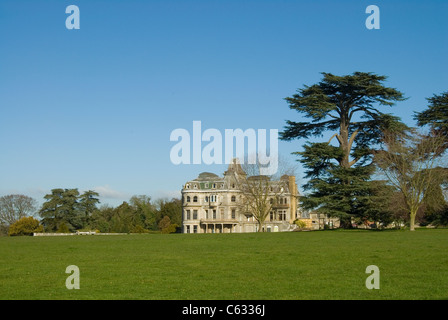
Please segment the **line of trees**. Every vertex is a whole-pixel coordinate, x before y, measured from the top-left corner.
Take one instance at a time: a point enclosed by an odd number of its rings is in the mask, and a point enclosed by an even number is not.
[[[51,190],[50,194],[44,196],[45,201],[40,208],[38,202],[29,196],[21,195],[9,195],[0,197],[0,234],[19,235],[30,235],[34,232],[60,232],[65,233],[86,230],[95,230],[100,232],[119,233],[138,233],[157,232],[168,233],[179,232],[181,224],[181,218],[182,208],[180,199],[159,199],[152,201],[150,197],[145,195],[133,196],[129,200],[116,207],[105,205],[100,206],[99,195],[96,191],[89,190],[81,193],[76,189],[66,189],[58,188]]]
[[[301,199],[301,203],[304,208],[333,217],[339,218],[343,228],[351,228],[353,218],[380,222],[387,224],[396,218],[399,212],[405,212],[412,231],[418,214],[426,213],[425,223],[448,224],[448,204],[444,195],[448,178],[445,155],[448,144],[448,91],[428,99],[429,104],[426,110],[414,115],[420,127],[429,127],[429,132],[424,133],[403,123],[399,118],[379,110],[383,107],[391,107],[407,98],[397,89],[383,85],[387,77],[365,72],[355,72],[351,75],[339,76],[323,72],[323,78],[319,83],[299,89],[293,96],[285,99],[291,109],[295,110],[309,121],[287,121],[281,136],[282,140],[306,139],[303,150],[296,153],[304,167],[307,181],[303,186],[306,193]],[[309,138],[322,137],[324,133],[333,134],[328,141],[310,142]]]

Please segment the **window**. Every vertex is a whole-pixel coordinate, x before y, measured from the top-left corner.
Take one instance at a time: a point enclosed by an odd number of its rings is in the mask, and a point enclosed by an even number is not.
[[[231,213],[231,217],[232,219],[236,219],[236,210],[234,209],[232,209]]]
[[[186,227],[186,233],[190,233],[190,227],[188,224]]]
[[[213,184],[212,188],[215,189],[216,187],[216,183],[213,183]]]
[[[281,211],[279,214],[279,220],[281,221],[285,221],[286,219],[286,211]]]
[[[198,202],[198,197],[196,196],[193,197],[193,202]]]
[[[205,210],[205,215],[206,219],[209,219],[209,210]]]
[[[190,196],[187,196],[187,202],[190,202],[191,200]]]
[[[197,184],[194,184],[194,189],[198,189],[198,188]]]
[[[234,202],[236,202],[236,196],[234,195],[231,196],[231,201]]]
[[[209,183],[205,183],[205,188],[209,188]]]
[[[205,202],[209,203],[207,202],[209,202],[209,197],[207,196],[205,196]]]
[[[190,210],[187,210],[186,213],[186,220],[190,220]]]
[[[189,189],[190,187],[190,185],[188,184],[186,184],[186,189]]]
[[[198,210],[193,210],[193,220],[197,220],[198,216]]]
[[[213,210],[213,219],[216,219],[216,210]]]
[[[193,233],[197,233],[197,225],[194,225],[193,228]]]

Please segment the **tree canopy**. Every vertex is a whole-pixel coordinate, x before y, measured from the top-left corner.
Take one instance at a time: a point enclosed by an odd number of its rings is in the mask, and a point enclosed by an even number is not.
[[[304,138],[322,137],[324,133],[333,134],[327,142],[306,142],[303,152],[294,152],[301,157],[300,161],[306,169],[305,176],[309,181],[303,186],[309,193],[302,198],[304,208],[313,209],[319,212],[339,217],[343,226],[349,226],[351,216],[359,214],[361,207],[364,212],[368,203],[360,200],[380,193],[377,184],[370,184],[374,168],[372,164],[372,150],[380,144],[383,130],[402,132],[408,128],[398,117],[380,111],[379,107],[391,107],[397,102],[405,99],[401,92],[393,88],[386,87],[384,83],[387,77],[365,72],[355,72],[351,75],[339,76],[322,72],[323,78],[319,83],[299,89],[292,97],[285,98],[291,108],[310,120],[299,122],[288,120],[284,130],[281,134],[281,139],[287,141]],[[331,143],[336,137],[336,145]]]
[[[448,91],[438,95],[435,94],[431,97],[427,99],[429,103],[428,107],[424,111],[416,113],[414,118],[418,121],[418,125],[421,126],[429,125],[437,132],[441,135],[448,136]]]

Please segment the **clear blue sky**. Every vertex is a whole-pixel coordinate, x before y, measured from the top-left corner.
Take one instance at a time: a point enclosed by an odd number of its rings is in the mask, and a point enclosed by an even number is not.
[[[173,165],[170,160],[170,150],[175,143],[168,139],[175,128],[192,129],[193,120],[201,120],[203,129],[283,129],[286,119],[300,121],[300,115],[290,109],[284,99],[306,84],[310,85],[320,81],[322,71],[344,76],[358,70],[389,76],[386,85],[397,88],[410,98],[388,110],[410,125],[414,125],[413,112],[426,108],[426,98],[448,90],[448,0],[415,1],[411,0],[377,1],[222,0],[94,1],[70,0],[40,1],[0,0],[0,196],[13,193],[22,193],[39,200],[53,188],[77,188],[81,191],[92,189],[100,191],[102,203],[118,204],[134,195],[145,194],[155,198],[179,195],[182,184],[204,171],[222,174],[226,165]],[[369,30],[365,27],[366,7],[375,3],[380,9],[380,30]],[[80,30],[67,30],[65,8],[73,3],[80,8]],[[299,150],[305,141],[279,142],[279,152],[293,162],[296,158],[289,153]]]

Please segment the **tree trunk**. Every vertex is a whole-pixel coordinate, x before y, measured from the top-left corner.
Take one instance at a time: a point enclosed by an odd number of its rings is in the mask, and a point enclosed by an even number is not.
[[[345,168],[349,168],[350,167],[349,160],[350,151],[349,140],[349,123],[347,111],[346,109],[345,111],[341,116],[340,129],[338,140],[340,144],[340,148],[342,149],[343,153],[343,157],[340,162],[340,165]]]
[[[410,231],[415,231],[415,219],[417,211],[418,210],[412,210],[410,213]]]
[[[351,223],[351,217],[341,217],[339,218],[340,222],[340,228],[347,229],[351,229],[353,227]]]
[[[258,230],[256,231],[261,232],[263,232],[262,228],[263,222],[259,220],[258,221]]]

